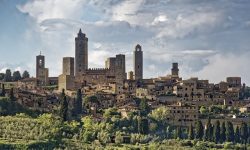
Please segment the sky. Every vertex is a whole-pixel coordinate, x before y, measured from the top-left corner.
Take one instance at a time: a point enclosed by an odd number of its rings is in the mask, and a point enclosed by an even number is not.
[[[198,77],[201,79],[207,79],[211,82],[217,83],[224,80],[229,76],[241,76],[243,83],[250,85],[250,41],[250,0],[0,0],[0,72],[4,72],[8,68],[21,71],[28,70],[32,76],[35,76],[35,57],[41,52],[45,57],[50,76],[58,76],[62,71],[62,58],[68,56],[74,57],[74,39],[80,29],[80,27],[89,39],[89,68],[99,68],[104,67],[104,62],[107,57],[112,57],[118,54],[126,54],[126,71],[133,71],[133,51],[136,44],[141,44],[144,55],[144,77],[148,78],[161,76],[165,76],[171,73],[171,66],[173,62],[179,62],[180,76],[186,79],[192,77]]]

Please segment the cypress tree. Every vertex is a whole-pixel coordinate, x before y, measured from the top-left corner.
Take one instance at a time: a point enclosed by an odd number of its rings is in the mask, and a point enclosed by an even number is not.
[[[210,141],[210,140],[212,136],[211,137],[211,132],[212,128],[211,121],[212,120],[208,119],[206,126],[204,138],[205,141]]]
[[[191,124],[189,128],[189,132],[188,137],[191,141],[192,140],[194,139],[194,132],[192,124]]]
[[[235,132],[235,142],[238,143],[240,142],[240,130],[238,126],[237,125]]]
[[[243,144],[244,142],[244,145],[247,141],[249,135],[248,134],[248,128],[246,123],[244,122],[241,123],[240,132],[240,137]]]
[[[226,140],[229,142],[234,142],[234,131],[233,124],[229,121],[227,121],[226,128]]]
[[[1,96],[5,97],[6,92],[5,91],[5,87],[3,83],[2,86]]]
[[[142,133],[144,134],[148,134],[149,130],[149,126],[148,119],[147,118],[143,118],[141,122],[142,122]]]
[[[201,140],[202,140],[204,133],[204,128],[201,121],[198,121],[197,123],[196,121],[195,132],[196,130],[195,134],[195,138]]]
[[[62,102],[63,98],[64,100],[65,94],[65,89],[62,89],[61,97],[61,101],[59,102]]]
[[[60,111],[60,116],[62,121],[67,121],[68,106],[68,103],[67,98],[68,97],[64,96],[63,101],[61,104]]]
[[[143,118],[139,116],[137,117],[138,127],[138,133],[143,134],[147,134],[149,130],[149,124],[147,118]]]
[[[82,96],[81,89],[78,89],[77,94],[76,100],[75,107],[76,114],[81,114],[82,112]]]
[[[142,133],[142,120],[140,116],[138,116],[137,119],[137,129],[138,133]]]
[[[177,138],[181,139],[182,138],[181,133],[181,127],[177,126],[179,127],[176,127],[175,134],[175,139],[179,139]]]
[[[221,128],[221,130],[220,139],[223,144],[226,140],[226,129],[225,122],[223,122]]]
[[[214,128],[213,132],[214,130],[213,135],[213,139],[215,143],[219,143],[220,141],[220,122],[217,120],[215,124]]]
[[[15,101],[14,93],[14,89],[12,88],[11,88],[9,97],[11,101]]]

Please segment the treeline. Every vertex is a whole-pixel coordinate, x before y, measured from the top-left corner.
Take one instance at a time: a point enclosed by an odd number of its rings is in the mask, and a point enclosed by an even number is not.
[[[203,125],[201,121],[196,122],[194,127],[191,125],[188,130],[188,139],[193,140],[195,139],[207,141],[218,143],[230,142],[237,143],[245,144],[248,142],[250,133],[250,126],[246,125],[248,124],[244,122],[242,122],[240,126],[236,126],[236,129],[233,125],[232,122],[229,121],[220,123],[221,122],[217,120],[215,123],[216,124],[211,124],[211,120],[209,118],[206,124],[207,125]],[[177,133],[176,133],[178,138],[182,139],[182,138],[181,134]]]
[[[4,73],[0,73],[0,80],[7,82],[16,81],[27,78],[31,77],[30,76],[29,72],[25,70],[22,74],[22,76],[20,72],[21,71],[14,71],[12,75],[12,73],[10,69],[6,69],[6,72]]]

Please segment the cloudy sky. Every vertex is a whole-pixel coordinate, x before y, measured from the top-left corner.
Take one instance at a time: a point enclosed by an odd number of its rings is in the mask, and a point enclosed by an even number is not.
[[[144,77],[164,76],[170,73],[171,62],[179,62],[180,66],[180,73],[183,78],[196,77],[203,79],[208,79],[212,82],[218,82],[224,80],[228,76],[241,76],[244,83],[250,84],[250,40],[250,0],[0,0],[0,71],[3,72],[7,68],[22,71],[26,69],[34,76],[35,74],[35,57],[41,51],[46,57],[46,67],[49,68],[50,76],[56,76],[60,74],[62,69],[62,57],[67,56],[74,56],[74,38],[81,27],[89,39],[89,67],[104,67],[104,62],[106,58],[121,53],[126,54],[127,67],[127,71],[132,70],[132,52],[137,43],[141,44],[144,52]]]

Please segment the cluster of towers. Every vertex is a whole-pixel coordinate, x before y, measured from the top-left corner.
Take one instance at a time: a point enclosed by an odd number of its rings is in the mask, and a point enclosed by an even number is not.
[[[105,68],[88,68],[88,39],[84,33],[80,29],[75,40],[75,57],[64,57],[62,65],[62,74],[58,78],[59,90],[64,89],[68,90],[78,88],[83,85],[89,83],[96,84],[115,83],[118,85],[122,86],[123,82],[127,79],[125,54],[119,54],[114,57],[110,57],[106,59],[105,64]],[[138,44],[137,44],[133,53],[133,66],[134,70],[128,73],[128,79],[137,81],[143,79],[143,54],[142,47]],[[42,86],[47,85],[49,81],[48,72],[48,68],[45,68],[45,57],[40,53],[36,58],[36,77],[39,82],[38,84]],[[179,75],[178,63],[173,63],[171,73],[172,77],[178,77]]]
[[[90,83],[97,84],[108,83],[112,83],[121,84],[127,79],[126,68],[126,64],[125,55],[119,54],[114,57],[107,58],[105,62],[105,68],[88,68],[88,39],[84,33],[80,29],[75,40],[75,58],[71,57],[63,57],[63,70],[62,75],[59,76],[59,89],[61,87],[65,89],[70,89],[74,87],[82,86],[83,84]],[[134,73],[133,78],[129,78],[135,80],[139,80],[143,79],[143,54],[141,46],[139,44],[135,46],[134,57]],[[75,82],[75,85],[71,84]]]

